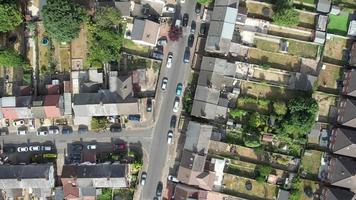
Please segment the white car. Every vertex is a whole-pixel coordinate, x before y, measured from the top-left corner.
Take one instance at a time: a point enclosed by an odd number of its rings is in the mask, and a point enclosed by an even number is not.
[[[17,135],[26,135],[27,133],[27,131],[25,130],[18,130],[17,133]]]
[[[44,151],[51,151],[52,149],[52,147],[50,146],[41,146],[41,150]]]
[[[28,152],[28,147],[18,147],[17,150],[19,152]]]
[[[162,85],[161,86],[162,90],[166,90],[167,88],[168,80],[165,76],[162,80]]]
[[[49,129],[49,132],[47,133],[52,134],[59,134],[59,129],[55,128],[53,129]]]
[[[185,3],[185,0],[180,0],[180,3]]]
[[[40,151],[40,146],[30,146],[29,149],[29,151]]]
[[[172,6],[165,6],[163,12],[166,13],[175,13],[175,8]]]
[[[34,119],[29,119],[28,124],[29,129],[34,130],[35,128],[35,126]]]
[[[179,183],[179,180],[175,177],[171,175],[168,175],[167,179],[170,181],[177,183]]]
[[[48,134],[48,132],[46,131],[37,131],[37,136],[47,136]]]
[[[166,66],[167,68],[171,68],[172,64],[173,57],[173,53],[169,52],[171,53],[168,53],[167,63]]]
[[[167,136],[167,142],[168,144],[172,144],[173,138],[173,131],[169,130]]]
[[[96,149],[96,145],[88,145],[87,148],[89,150],[95,150]]]
[[[176,97],[175,102],[174,100],[173,112],[176,113],[179,111],[180,100],[179,97]]]
[[[16,120],[18,121],[13,121],[13,125],[17,127],[20,126],[24,125],[24,123],[25,125],[24,120]]]

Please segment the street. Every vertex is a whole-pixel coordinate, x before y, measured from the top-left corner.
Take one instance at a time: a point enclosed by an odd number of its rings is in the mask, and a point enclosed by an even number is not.
[[[194,10],[196,4],[195,0],[191,0],[181,4],[180,17],[186,12],[189,16],[188,27],[183,28],[183,37],[176,42],[169,42],[167,46],[169,52],[173,52],[173,60],[171,69],[167,69],[164,61],[163,66],[162,65],[159,86],[163,77],[168,77],[168,86],[166,91],[162,92],[161,90],[157,92],[156,101],[158,105],[157,108],[156,113],[158,113],[156,120],[156,125],[153,130],[153,135],[151,147],[149,151],[149,160],[147,174],[147,181],[142,191],[140,199],[144,200],[153,199],[155,196],[157,185],[159,181],[163,181],[167,178],[163,176],[165,170],[169,170],[164,166],[166,165],[168,148],[167,139],[167,134],[170,124],[170,119],[173,114],[173,104],[176,93],[176,87],[178,83],[183,83],[183,86],[187,77],[187,74],[190,70],[190,64],[183,64],[184,51],[187,46],[187,42],[190,31],[190,26],[192,19],[196,20],[197,16]],[[191,48],[191,60],[194,54],[193,50]],[[182,108],[182,101],[180,104],[180,108]],[[174,134],[178,134],[176,131]]]

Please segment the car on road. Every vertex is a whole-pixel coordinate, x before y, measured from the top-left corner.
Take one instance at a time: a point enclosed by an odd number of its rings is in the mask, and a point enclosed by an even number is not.
[[[0,128],[0,136],[3,135],[8,135],[9,133],[9,131],[7,127],[2,127],[4,128]]]
[[[34,119],[29,119],[28,121],[28,125],[29,129],[34,130],[35,128],[35,124]]]
[[[88,128],[84,126],[78,128],[78,133],[80,134],[84,134],[88,132]]]
[[[171,130],[169,130],[167,134],[167,142],[168,144],[172,144],[173,140],[173,131]]]
[[[148,112],[152,112],[152,98],[147,98],[146,107],[146,111]]]
[[[175,13],[175,7],[168,5],[164,7],[163,12],[166,13]]]
[[[122,128],[120,124],[114,124],[116,125],[112,125],[110,128],[110,132],[114,132],[112,133],[117,132],[121,132],[122,130]]]
[[[17,131],[17,135],[26,135],[27,133],[27,131],[22,129]]]
[[[200,26],[200,33],[201,35],[205,35],[206,34],[206,30],[207,26],[206,23],[202,23]]]
[[[59,134],[59,127],[55,126],[50,126],[49,129],[48,133],[51,134]]]
[[[169,78],[165,77],[162,79],[161,89],[164,90],[166,90],[167,89],[168,79]]]
[[[62,129],[62,134],[71,134],[73,131],[71,127],[69,126],[63,126]]]
[[[194,34],[196,30],[196,22],[193,20],[192,19],[191,25],[191,29],[190,30],[191,34]]]
[[[13,126],[18,127],[19,126],[23,126],[25,124],[24,120],[16,120],[18,121],[13,121]]]
[[[113,151],[125,151],[126,149],[126,144],[125,143],[121,143],[119,144],[113,144]]]
[[[190,34],[188,38],[188,47],[192,48],[194,43],[194,34]]]
[[[3,152],[6,153],[14,153],[16,150],[16,148],[12,146],[7,146],[3,147]]]
[[[28,152],[28,147],[18,147],[17,150],[17,152]]]
[[[189,17],[189,16],[186,12],[183,16],[182,25],[184,27],[186,27],[188,25]]]
[[[41,146],[41,150],[44,151],[52,151],[52,147],[50,146]]]
[[[94,150],[98,147],[94,144],[90,144],[92,145],[87,145],[87,149],[90,150]]]
[[[168,41],[166,37],[162,37],[158,39],[157,44],[158,45],[162,46],[166,45]]]
[[[158,52],[156,51],[152,53],[152,58],[159,60],[163,60],[164,56],[165,55],[161,52]]]
[[[82,151],[84,147],[83,146],[83,145],[79,143],[76,143],[71,145],[72,146],[72,150],[76,152],[78,152]]]
[[[141,180],[140,183],[142,186],[145,185],[147,177],[147,173],[146,172],[142,172],[141,176]]]
[[[188,46],[185,50],[184,54],[183,61],[185,64],[189,63],[190,59],[190,50]]]
[[[29,151],[40,151],[40,146],[30,146],[29,149]]]
[[[44,130],[40,130],[38,131],[37,132],[37,136],[47,136],[48,134],[48,132]]]
[[[173,53],[171,52],[169,52],[167,57],[167,61],[166,66],[167,68],[171,68],[173,57]]]
[[[183,84],[182,83],[178,83],[176,89],[176,96],[180,97],[182,95],[183,91]]]
[[[162,196],[163,184],[160,180],[160,183],[159,181],[156,189],[156,195],[157,197],[161,197]]]
[[[175,128],[176,127],[177,117],[176,115],[172,115],[171,118],[170,124],[170,128]]]
[[[180,0],[180,3],[185,3],[185,0]]]
[[[179,97],[176,97],[174,101],[173,110],[174,113],[178,112],[180,103],[180,101]]]
[[[177,183],[179,183],[179,180],[175,177],[171,175],[168,175],[167,179],[170,181]]]
[[[198,16],[200,14],[201,10],[201,4],[197,2],[195,8],[195,12]]]

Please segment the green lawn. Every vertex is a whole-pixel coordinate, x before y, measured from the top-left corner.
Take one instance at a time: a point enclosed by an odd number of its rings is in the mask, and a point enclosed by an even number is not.
[[[301,165],[305,171],[312,175],[317,175],[319,170],[321,157],[322,156],[322,152],[314,150],[306,150],[302,158]]]
[[[307,3],[311,4],[315,4],[316,0],[299,0],[299,2]]]
[[[328,32],[334,34],[346,36],[347,35],[348,27],[348,22],[349,16],[347,15],[337,15],[339,16],[333,15],[329,15]]]
[[[318,51],[319,46],[311,43],[303,42],[299,41],[289,40],[289,44],[288,53],[306,58],[316,58]]]
[[[123,43],[123,49],[128,53],[145,57],[147,57],[149,56],[150,48],[146,46],[140,45],[135,43],[131,40],[127,39],[125,39]]]
[[[279,42],[275,42],[267,40],[261,39],[263,38],[255,37],[254,41],[254,45],[255,44],[257,48],[267,51],[274,52],[278,52],[279,50]]]

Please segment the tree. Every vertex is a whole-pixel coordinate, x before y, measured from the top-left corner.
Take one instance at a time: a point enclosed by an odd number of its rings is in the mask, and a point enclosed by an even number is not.
[[[242,117],[246,116],[248,112],[246,110],[242,110],[237,108],[235,109],[230,111],[229,113],[232,118],[237,119],[241,119]]]
[[[120,51],[123,43],[124,35],[124,30],[122,26],[122,22],[119,10],[115,9],[117,8],[108,7],[98,9],[95,15],[88,24],[89,32],[89,50],[88,61],[91,66],[103,66],[97,63],[106,63],[111,61],[115,61],[119,60],[120,56]]]
[[[264,178],[266,177],[272,172],[273,168],[271,166],[267,165],[259,165],[257,169],[258,172],[260,176]]]
[[[107,119],[104,117],[93,117],[91,121],[91,129],[96,131],[105,130],[107,127],[109,123]]]
[[[259,113],[255,112],[251,114],[248,121],[248,126],[255,129],[256,128],[257,128],[264,124],[264,123],[263,119]]]
[[[70,0],[47,0],[47,4],[43,7],[42,12],[44,26],[50,37],[51,37],[59,42],[69,42],[73,39],[77,37],[80,31],[80,27],[85,18],[85,11],[81,7],[74,3]]]
[[[15,50],[10,49],[6,49],[4,50],[0,50],[0,66],[7,67],[23,67],[28,65],[23,56],[14,51]]]
[[[208,5],[212,3],[214,1],[212,0],[198,0],[199,3],[204,5]]]
[[[169,39],[172,41],[177,41],[182,37],[182,33],[183,33],[181,28],[174,26],[172,26],[169,31],[168,34]]]
[[[19,25],[23,22],[22,16],[17,6],[16,5],[15,1],[8,1],[0,0],[0,32],[7,32],[13,30]]]
[[[292,8],[288,8],[286,9],[280,10],[275,12],[272,17],[273,21],[278,25],[283,26],[294,26],[298,24],[299,22],[299,13],[295,10]]]
[[[276,101],[278,102],[274,102],[273,105],[273,109],[274,113],[280,116],[285,115],[287,112],[287,107],[285,103],[280,101]]]

